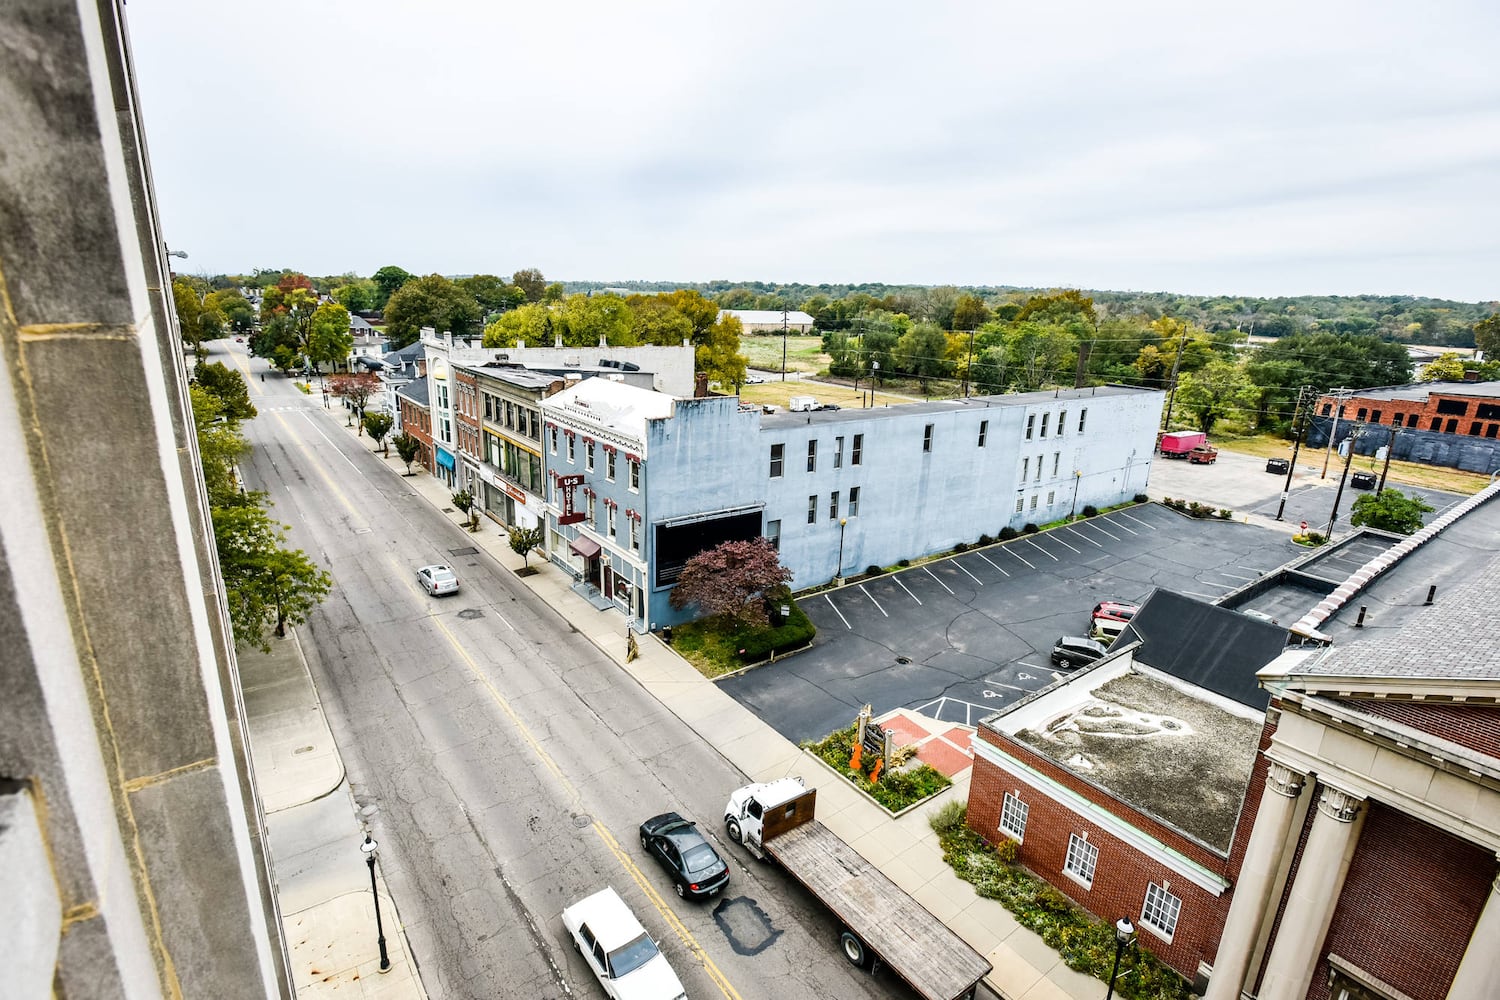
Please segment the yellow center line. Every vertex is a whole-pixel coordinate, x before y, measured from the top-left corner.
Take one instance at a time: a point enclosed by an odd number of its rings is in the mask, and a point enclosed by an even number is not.
[[[726,1000],[742,1000],[740,995],[690,931],[614,837],[598,820],[591,822],[594,832],[615,857],[618,863],[643,891],[652,905],[677,935],[691,954],[695,956]],[[441,632],[475,678],[485,689],[496,706],[504,713],[537,760],[554,776],[579,813],[586,812],[581,795],[481,667],[440,618],[433,617],[428,620]],[[297,446],[343,506],[356,518],[363,514],[352,505],[300,438],[294,435]],[[387,552],[384,557],[398,578],[407,571]],[[289,423],[277,413],[282,424],[289,428]]]

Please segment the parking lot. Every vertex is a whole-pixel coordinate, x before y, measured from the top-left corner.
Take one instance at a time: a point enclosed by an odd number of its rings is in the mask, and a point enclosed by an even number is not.
[[[801,600],[801,606],[820,630],[813,649],[721,682],[725,690],[792,741],[815,739],[851,722],[861,705],[870,703],[877,714],[900,706],[943,720],[969,724],[1051,682],[1056,677],[1048,656],[1060,634],[1086,634],[1093,605],[1104,598],[1140,602],[1159,586],[1211,601],[1305,552],[1282,533],[1245,523],[1192,520],[1153,503],[939,560]]]

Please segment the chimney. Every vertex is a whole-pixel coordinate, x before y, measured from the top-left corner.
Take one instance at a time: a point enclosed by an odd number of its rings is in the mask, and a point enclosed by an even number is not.
[[[695,385],[694,396],[697,398],[704,398],[709,395],[708,384],[708,374],[705,372],[699,372],[695,374]]]

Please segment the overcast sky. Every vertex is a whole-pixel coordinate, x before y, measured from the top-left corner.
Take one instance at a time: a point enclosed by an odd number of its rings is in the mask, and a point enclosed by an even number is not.
[[[1260,295],[1406,293],[1470,300],[1500,299],[1500,5],[1492,1],[1407,3],[833,2],[527,3],[132,0],[127,11],[165,241],[191,254],[185,270],[210,273],[288,267],[319,275],[399,265],[415,273],[500,273],[536,266],[550,279],[988,284]]]

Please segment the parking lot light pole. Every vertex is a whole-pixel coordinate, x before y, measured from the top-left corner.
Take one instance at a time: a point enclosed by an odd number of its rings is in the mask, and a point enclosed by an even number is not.
[[[375,868],[378,846],[377,842],[373,841],[368,834],[359,848],[364,855],[370,874],[372,893],[374,898],[379,954],[380,958],[379,971],[383,973],[389,972],[390,966],[381,918]]]
[[[1293,451],[1275,520],[1279,521],[1283,520],[1284,511],[1290,490],[1301,443],[1306,433],[1307,428],[1311,421],[1306,419],[1302,413],[1303,396],[1310,390],[1305,386],[1299,389],[1296,410],[1294,414],[1294,422]]]
[[[836,585],[842,586],[844,582],[843,568],[843,557],[845,530],[847,523],[847,518],[841,518],[839,523],[840,529],[840,536],[838,560],[838,565],[835,578]]]
[[[1075,470],[1075,487],[1072,505],[1072,510],[1069,520],[1071,521],[1076,519],[1078,492],[1082,474],[1081,470]]]
[[[1136,929],[1128,917],[1122,917],[1115,923],[1116,949],[1112,971],[1110,976],[1106,1000],[1111,1000],[1123,950],[1132,943]]]

